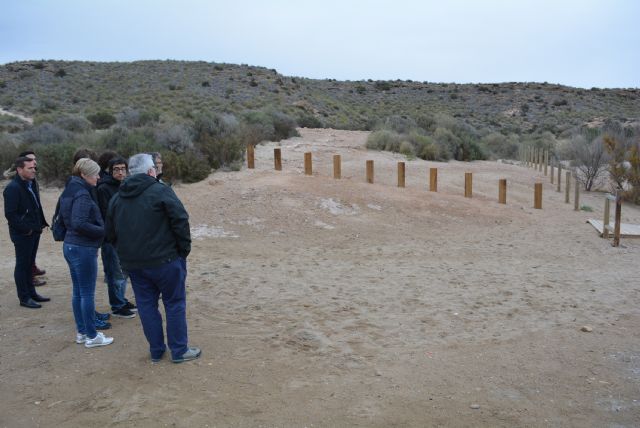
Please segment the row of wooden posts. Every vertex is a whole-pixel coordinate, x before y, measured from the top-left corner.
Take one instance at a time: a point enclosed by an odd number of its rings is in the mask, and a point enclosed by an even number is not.
[[[502,204],[506,204],[507,196],[507,179],[499,179],[498,186],[498,202]],[[429,190],[433,192],[437,192],[438,175],[438,168],[429,168]],[[538,209],[542,209],[542,183],[536,183],[534,187],[534,208]],[[405,187],[405,162],[398,162],[397,167],[397,187]],[[466,172],[465,177],[464,197],[472,198],[472,186],[473,178],[471,172]],[[334,179],[341,179],[341,155],[336,155],[333,155],[333,175]],[[374,183],[374,160],[366,160],[366,183]],[[312,175],[312,152],[304,152],[304,169],[305,175]],[[255,147],[250,145],[247,149],[247,166],[250,170],[255,168]],[[274,148],[274,170],[282,171],[282,154],[280,148]]]
[[[612,246],[619,246],[621,230],[621,208],[622,200],[620,196],[607,194],[605,200],[605,206],[603,224],[603,232],[601,236],[607,239],[611,231],[614,235]],[[544,171],[544,176],[548,175],[548,167],[550,167],[550,182],[554,185],[554,164],[549,162],[549,152],[547,149],[531,147],[525,147],[520,150],[520,159],[523,164],[528,167],[541,172]],[[570,189],[573,176],[574,190],[574,210],[579,212],[579,183],[576,172],[565,171],[565,203],[570,203]],[[614,201],[616,205],[615,212],[615,224],[613,228],[609,227],[610,207],[610,201]],[[557,165],[557,192],[561,192],[562,174],[563,165],[559,162]]]

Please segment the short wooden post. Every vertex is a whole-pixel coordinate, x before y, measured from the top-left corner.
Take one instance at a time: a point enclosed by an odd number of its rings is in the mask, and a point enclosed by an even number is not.
[[[579,190],[580,186],[579,185],[577,173],[574,173],[574,187],[575,185],[574,192],[574,208],[575,212],[580,210],[579,205]]]
[[[304,155],[304,167],[305,175],[312,175],[312,153],[310,152],[305,152]]]
[[[366,182],[372,184],[374,181],[374,161],[372,160],[367,160],[366,163]]]
[[[398,187],[405,187],[405,162],[398,162]]]
[[[437,192],[437,184],[438,172],[437,168],[430,168],[430,186],[429,188],[431,192]]]
[[[603,230],[602,237],[606,239],[607,238],[609,237],[609,233],[610,211],[610,198],[609,200],[610,195],[608,193],[605,197],[604,219],[603,220]]]
[[[501,204],[506,204],[507,183],[507,179],[500,179],[499,182],[499,201],[497,201]]]
[[[570,187],[571,173],[568,171],[566,171],[565,176],[565,203],[569,203],[570,201]]]
[[[544,152],[544,175],[547,176],[548,174],[548,168],[549,156],[549,152],[550,151],[546,150]]]
[[[535,148],[533,148],[532,153],[532,168],[535,170],[537,166],[536,165],[536,157],[537,159],[536,153],[537,149]]]
[[[540,172],[542,172],[542,166],[544,157],[543,150],[544,149],[539,149],[538,170]]]
[[[619,246],[620,241],[621,227],[621,211],[622,197],[618,194],[616,197],[615,221],[614,232],[614,237],[613,241],[612,246],[616,247]]]
[[[247,166],[250,170],[255,168],[255,149],[253,145],[248,145],[247,148]]]
[[[466,173],[465,174],[465,189],[464,196],[468,198],[472,198],[472,173],[468,172]]]
[[[534,192],[534,208],[537,209],[542,209],[542,183],[535,183]]]
[[[554,184],[554,167],[553,163],[551,163],[550,168],[550,183],[553,184]]]
[[[280,171],[282,170],[281,148],[274,148],[274,166],[275,170]]]
[[[341,155],[334,155],[333,158],[333,175],[334,179],[340,179],[341,177]]]
[[[561,192],[561,188],[562,174],[561,176],[562,170],[562,165],[559,161],[558,166],[558,173],[557,180],[558,178],[557,187],[557,192]]]

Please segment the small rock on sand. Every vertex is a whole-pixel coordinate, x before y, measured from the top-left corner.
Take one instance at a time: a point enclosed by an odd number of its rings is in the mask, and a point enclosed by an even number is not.
[[[470,407],[472,409],[479,409],[480,407],[480,405],[478,404],[471,404]]]
[[[583,326],[581,329],[582,332],[592,332],[593,330],[594,329],[590,326]]]

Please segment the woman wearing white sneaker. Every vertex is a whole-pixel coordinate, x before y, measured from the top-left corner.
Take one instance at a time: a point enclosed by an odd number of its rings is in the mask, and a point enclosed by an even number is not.
[[[97,163],[90,159],[83,158],[78,160],[74,167],[72,176],[68,182],[60,198],[60,215],[66,228],[66,233],[63,245],[63,253],[69,267],[73,286],[72,305],[77,330],[76,343],[83,344],[88,348],[110,345],[114,338],[105,336],[102,332],[97,332],[95,326],[95,291],[97,275],[97,254],[104,237],[104,223],[98,206],[91,195],[91,189],[96,186],[99,176],[100,169]]]

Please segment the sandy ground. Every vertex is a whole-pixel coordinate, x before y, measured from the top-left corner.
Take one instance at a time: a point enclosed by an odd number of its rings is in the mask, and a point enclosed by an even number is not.
[[[38,259],[49,283],[38,291],[54,299],[38,311],[18,307],[12,276],[14,257],[6,226],[0,227],[0,427],[57,426],[236,426],[295,427],[356,426],[505,426],[624,427],[640,426],[640,239],[626,239],[615,249],[585,221],[602,217],[602,194],[582,194],[582,202],[595,212],[575,212],[543,174],[523,167],[492,162],[457,163],[407,161],[407,188],[396,188],[396,163],[402,156],[364,150],[365,132],[302,130],[302,137],[282,141],[284,171],[273,171],[273,143],[256,148],[256,170],[214,174],[202,183],[175,187],[190,214],[194,243],[189,261],[188,310],[191,343],[204,349],[200,360],[176,366],[166,359],[152,365],[138,319],[113,321],[114,345],[90,350],[74,343],[74,326],[70,305],[70,277],[59,246],[45,233]],[[544,181],[543,210],[532,209],[534,182]],[[427,192],[428,167],[439,167],[439,192]],[[51,217],[59,189],[43,190],[47,217]],[[508,205],[497,204],[498,178],[508,179]],[[640,224],[640,209],[624,205],[623,222]],[[303,152],[314,152],[314,177],[303,175]],[[100,274],[97,289],[97,308],[107,310],[106,288]],[[473,172],[474,198],[463,198],[464,172]],[[342,154],[342,180],[332,179],[332,154]],[[365,184],[365,159],[375,159],[375,184]]]

